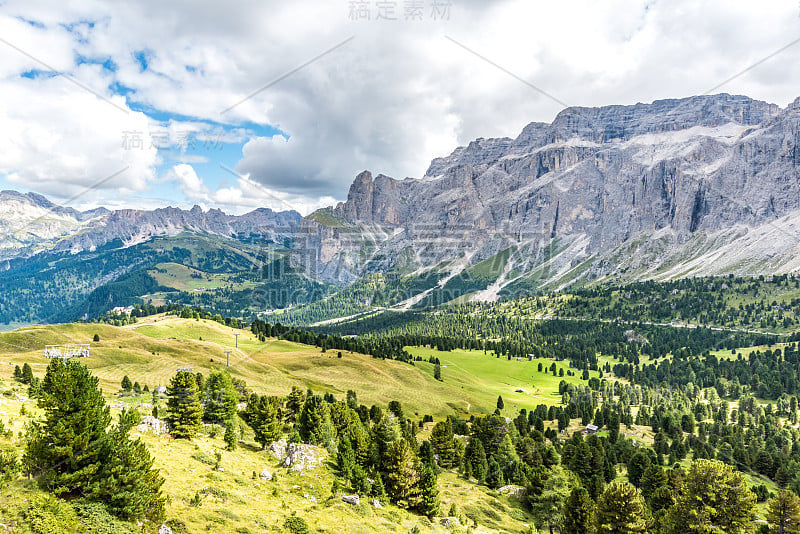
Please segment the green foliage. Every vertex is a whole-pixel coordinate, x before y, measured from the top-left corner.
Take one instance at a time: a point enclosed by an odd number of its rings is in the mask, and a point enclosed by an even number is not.
[[[223,424],[234,416],[236,412],[236,407],[239,401],[239,393],[234,385],[229,373],[226,371],[212,371],[206,380],[203,389],[204,421],[214,424]]]
[[[592,534],[596,531],[595,518],[595,504],[590,497],[587,491],[581,487],[574,487],[564,505],[563,516],[564,514],[563,529],[564,534]]]
[[[296,515],[296,511],[292,515],[286,518],[283,524],[283,528],[290,534],[308,534],[311,532],[306,522],[303,518]]]
[[[446,420],[435,424],[431,433],[430,441],[439,459],[438,465],[444,469],[448,469],[457,466],[460,462],[457,452],[457,447],[450,418]]]
[[[613,482],[606,489],[598,501],[596,520],[598,534],[625,534],[644,533],[647,528],[646,516],[647,512],[644,501],[635,487],[629,483]]]
[[[16,451],[12,450],[4,450],[0,452],[0,482],[8,482],[14,480],[18,476],[20,469],[20,463]]]
[[[238,442],[238,438],[235,429],[234,430],[235,423],[233,420],[229,420],[225,426],[225,431],[223,439],[226,445],[226,450],[231,451],[235,450],[237,446]]]
[[[141,419],[135,411],[122,412],[117,425],[109,432],[107,428],[110,422],[109,410],[98,387],[98,381],[80,362],[52,359],[43,382],[39,405],[45,412],[43,420],[33,422],[29,428],[26,449],[23,461],[26,473],[36,477],[40,486],[58,494],[79,495],[104,503],[111,513],[125,519],[149,518],[155,520],[163,518],[165,501],[160,491],[164,481],[153,466],[154,462],[142,441],[128,438],[131,427]]]
[[[436,474],[430,466],[422,465],[419,477],[420,485],[419,487],[420,495],[419,503],[416,509],[422,514],[429,517],[433,517],[439,514],[440,505]]]
[[[37,478],[40,486],[51,491],[70,494],[82,494],[90,487],[101,471],[104,460],[103,451],[107,437],[106,429],[110,423],[110,414],[98,386],[98,379],[90,374],[86,367],[73,360],[52,359],[48,366],[38,404],[45,412],[43,420],[34,422],[29,427],[26,450],[23,460],[26,473]]]
[[[268,444],[281,438],[282,431],[282,414],[280,409],[281,401],[276,397],[259,396],[254,394],[250,398],[243,416],[246,423],[253,429],[255,437],[255,441],[264,447]]]
[[[317,395],[309,395],[304,402],[303,407],[298,420],[298,430],[301,438],[304,442],[325,447],[330,447],[334,442],[336,433],[331,421],[330,415],[329,404]]]
[[[180,438],[190,438],[197,434],[202,426],[203,409],[200,400],[196,378],[191,372],[182,370],[177,372],[172,378],[168,387],[167,400],[167,419],[171,428],[170,432],[173,437]]]
[[[47,534],[82,533],[87,531],[70,504],[51,495],[37,495],[21,510],[20,517],[21,521],[33,534]]]
[[[389,498],[400,507],[413,508],[419,504],[420,488],[419,461],[406,440],[400,439],[389,444],[383,463],[383,479]]]
[[[27,362],[23,364],[21,380],[22,383],[30,385],[33,382],[34,378],[31,366]]]
[[[800,497],[793,493],[786,491],[779,491],[777,495],[768,501],[766,518],[770,528],[769,532],[772,534],[800,534]]]
[[[737,534],[751,532],[753,527],[751,520],[756,504],[756,497],[750,490],[744,478],[730,466],[717,461],[705,460],[698,460],[691,465],[673,507],[668,510],[665,520],[666,534],[673,534],[717,532],[729,534]]]
[[[122,390],[126,391],[126,392],[131,390],[132,389],[132,385],[131,381],[127,375],[125,375],[122,380],[121,382],[121,386]]]

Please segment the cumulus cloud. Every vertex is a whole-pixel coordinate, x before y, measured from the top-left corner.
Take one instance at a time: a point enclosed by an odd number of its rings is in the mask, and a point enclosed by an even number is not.
[[[515,136],[530,121],[550,121],[566,104],[588,106],[631,103],[699,94],[709,90],[742,94],[785,105],[798,96],[800,72],[785,67],[800,61],[800,45],[791,47],[724,85],[715,87],[796,39],[800,26],[800,8],[793,2],[758,4],[742,0],[629,2],[624,0],[556,2],[452,0],[448,20],[432,20],[430,0],[425,0],[421,20],[404,20],[404,1],[395,2],[397,21],[378,20],[374,1],[370,20],[350,20],[350,3],[344,0],[295,2],[241,0],[182,3],[147,0],[111,3],[91,0],[54,7],[24,0],[7,0],[0,18],[0,35],[125,108],[150,109],[173,115],[176,119],[148,119],[139,113],[119,113],[104,101],[59,77],[32,80],[19,77],[19,73],[43,66],[0,42],[0,169],[13,183],[50,193],[60,182],[79,188],[130,164],[127,178],[107,185],[147,191],[162,160],[158,152],[120,150],[120,131],[137,129],[147,134],[167,128],[170,142],[180,152],[177,133],[189,131],[205,140],[219,135],[243,145],[234,185],[209,189],[190,165],[203,159],[188,153],[165,177],[180,184],[184,199],[241,210],[261,202],[273,208],[290,201],[308,210],[344,197],[353,176],[363,168],[397,177],[422,176],[431,160],[476,137]],[[287,136],[265,137],[246,128],[250,125],[273,125]],[[76,66],[77,56],[113,61],[113,73],[95,63]],[[215,133],[209,123],[228,126]]]

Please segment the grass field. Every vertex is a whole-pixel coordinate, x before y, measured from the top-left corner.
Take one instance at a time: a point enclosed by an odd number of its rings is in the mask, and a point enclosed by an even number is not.
[[[409,413],[442,417],[457,412],[465,414],[493,412],[497,396],[503,395],[506,406],[505,412],[513,415],[522,407],[530,409],[539,404],[559,404],[558,385],[562,379],[572,383],[582,382],[576,377],[555,377],[550,373],[536,372],[539,361],[547,369],[553,362],[548,360],[512,361],[475,351],[442,352],[426,348],[409,348],[410,353],[426,358],[436,355],[442,363],[442,382],[433,379],[433,364],[418,361],[414,366],[401,362],[380,360],[364,355],[346,352],[339,359],[336,351],[321,352],[318,348],[275,339],[260,342],[250,331],[233,329],[212,321],[156,316],[125,327],[96,324],[71,324],[28,327],[0,335],[0,377],[11,378],[14,366],[29,362],[37,376],[42,376],[47,364],[42,351],[44,344],[91,343],[91,356],[83,361],[100,379],[103,390],[108,397],[117,392],[124,375],[143,386],[166,385],[177,368],[188,367],[205,373],[225,367],[225,350],[231,350],[230,367],[233,376],[244,379],[253,391],[284,396],[295,385],[342,397],[350,389],[357,391],[361,403],[385,405],[392,400],[400,400]],[[566,362],[557,362],[557,368],[567,370]],[[101,342],[91,342],[96,333]],[[235,334],[239,334],[237,350]]]
[[[567,362],[555,362],[557,371],[564,369],[564,377],[555,376],[550,372],[538,372],[538,364],[542,364],[544,370],[548,370],[555,361],[548,359],[518,360],[486,354],[482,351],[456,350],[445,352],[425,347],[406,347],[411,354],[427,359],[432,356],[440,360],[443,382],[457,394],[461,391],[471,393],[472,405],[494,407],[498,396],[502,396],[507,414],[516,415],[521,408],[531,409],[540,404],[552,405],[561,403],[561,397],[558,393],[560,380],[573,384],[587,384],[578,376],[567,377],[567,372],[570,368]],[[417,362],[417,366],[433,372],[433,364]],[[590,378],[599,376],[598,372],[590,371]],[[468,406],[463,407],[459,409],[472,409]],[[573,370],[579,375],[581,371]],[[517,392],[520,388],[524,392]]]

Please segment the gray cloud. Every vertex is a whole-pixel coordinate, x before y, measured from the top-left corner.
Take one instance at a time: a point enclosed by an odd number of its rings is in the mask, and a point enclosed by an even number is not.
[[[292,195],[310,206],[323,195],[343,199],[353,176],[363,168],[396,177],[421,176],[430,161],[477,137],[514,136],[530,121],[550,121],[562,106],[489,63],[486,59],[569,104],[587,106],[631,103],[700,94],[800,36],[800,9],[794,1],[758,5],[742,1],[715,0],[700,4],[686,0],[672,2],[578,1],[566,4],[508,0],[500,2],[453,0],[449,21],[431,21],[428,0],[423,21],[375,21],[349,20],[349,2],[342,0],[291,2],[240,0],[224,3],[208,1],[162,3],[150,0],[119,3],[87,2],[53,9],[10,0],[3,10],[45,23],[63,49],[64,35],[58,23],[89,19],[98,21],[85,43],[74,43],[75,50],[86,56],[111,57],[119,68],[114,77],[137,92],[132,98],[156,109],[236,124],[247,121],[278,126],[291,138],[250,138],[235,169],[271,190]],[[800,94],[800,72],[788,66],[799,64],[800,48],[791,48],[717,90],[743,94],[785,105]],[[351,35],[355,39],[222,115],[221,111]],[[132,51],[149,50],[151,69],[141,73]],[[67,133],[77,129],[66,120],[53,125]],[[446,35],[481,55],[485,60],[447,40]],[[104,76],[86,81],[103,90]],[[215,195],[209,191],[209,198],[236,198],[235,194]],[[46,171],[57,176],[58,159]],[[64,64],[63,50],[57,54],[59,68]],[[403,0],[398,0],[398,17],[402,19]],[[107,146],[96,140],[86,146]],[[17,172],[20,181],[33,179]],[[63,166],[75,161],[65,156]]]

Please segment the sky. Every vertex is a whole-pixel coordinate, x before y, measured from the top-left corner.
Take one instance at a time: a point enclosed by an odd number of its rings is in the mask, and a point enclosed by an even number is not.
[[[785,106],[800,96],[800,5],[796,0],[757,2],[751,0],[659,1],[579,0],[560,2],[529,0],[216,0],[41,1],[0,0],[0,188],[41,193],[54,201],[84,209],[96,207],[150,209],[163,206],[218,208],[237,215],[261,207],[305,213],[344,200],[354,176],[365,169],[397,178],[422,177],[433,158],[443,156],[479,137],[516,137],[530,121],[550,122],[563,107],[626,104],[718,92],[744,95]]]

